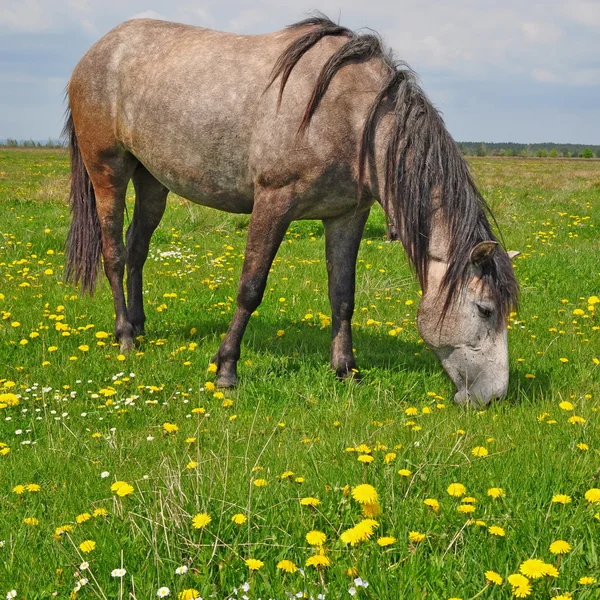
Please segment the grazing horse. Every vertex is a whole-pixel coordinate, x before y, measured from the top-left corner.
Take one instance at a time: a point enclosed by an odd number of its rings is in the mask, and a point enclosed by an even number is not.
[[[490,212],[473,182],[466,163],[440,117],[405,64],[395,62],[376,35],[355,33],[319,15],[272,34],[238,35],[156,20],[141,19],[123,23],[97,42],[78,63],[68,85],[69,110],[65,130],[70,142],[72,170],[70,203],[73,218],[66,246],[66,278],[93,293],[101,257],[110,283],[116,315],[115,334],[123,353],[132,349],[145,324],[141,277],[152,234],[162,218],[169,190],[201,205],[251,216],[235,315],[215,357],[219,387],[235,386],[241,341],[250,316],[261,303],[270,267],[290,222],[300,219],[320,219],[324,223],[332,321],[331,368],[342,378],[356,371],[351,336],[357,252],[371,206],[378,200],[402,243],[424,290],[417,321],[421,336],[436,354],[457,389],[457,403],[486,403],[505,394],[508,385],[507,316],[517,299],[518,287],[509,255],[497,242],[486,215]],[[123,244],[125,194],[129,180],[133,180],[136,196],[133,218]],[[122,283],[127,266],[127,304]]]

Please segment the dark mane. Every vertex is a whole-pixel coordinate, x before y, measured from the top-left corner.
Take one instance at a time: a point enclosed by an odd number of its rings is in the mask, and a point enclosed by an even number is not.
[[[429,261],[429,242],[432,225],[433,199],[439,199],[439,208],[449,236],[449,264],[442,284],[447,296],[442,318],[470,279],[470,252],[480,242],[488,240],[497,241],[488,220],[488,215],[493,219],[490,209],[476,187],[462,154],[446,129],[442,118],[419,85],[415,73],[405,64],[394,61],[390,53],[384,49],[379,37],[371,33],[359,34],[337,25],[322,15],[291,25],[291,29],[306,28],[306,32],[289,45],[276,62],[268,86],[281,76],[279,102],[292,70],[305,53],[324,37],[330,35],[347,37],[348,41],[332,54],[319,74],[298,130],[299,136],[304,133],[336,73],[349,61],[359,62],[379,58],[387,68],[389,75],[383,83],[366,117],[358,158],[358,190],[362,193],[366,167],[372,154],[373,136],[382,104],[386,101],[393,103],[394,122],[385,155],[385,189],[380,200],[387,217],[399,233],[403,245],[425,291]],[[488,287],[499,312],[498,325],[502,327],[509,312],[518,302],[518,285],[507,252],[499,251],[483,267],[483,281]]]

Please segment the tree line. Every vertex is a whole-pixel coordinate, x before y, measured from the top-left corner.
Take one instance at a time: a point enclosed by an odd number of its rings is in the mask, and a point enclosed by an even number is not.
[[[547,143],[525,144],[509,142],[505,143],[471,142],[459,142],[458,145],[464,155],[471,156],[492,156],[525,157],[562,157],[571,158],[575,157],[588,158],[600,157],[600,145],[565,144],[555,143]]]

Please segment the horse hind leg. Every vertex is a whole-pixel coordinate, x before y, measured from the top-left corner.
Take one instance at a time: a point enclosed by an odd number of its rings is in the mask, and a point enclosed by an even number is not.
[[[123,353],[130,351],[133,347],[133,327],[129,321],[126,307],[123,281],[126,258],[126,251],[123,241],[123,231],[125,200],[128,183],[135,168],[137,161],[132,155],[121,150],[106,150],[101,153],[95,153],[90,150],[94,146],[81,143],[82,154],[95,194],[97,214],[100,222],[104,270],[111,287],[116,318],[115,323],[115,336]]]
[[[165,210],[167,197],[169,190],[150,174],[144,166],[139,164],[133,174],[132,178],[136,194],[135,205],[132,221],[127,231],[126,239],[127,259],[127,282],[128,318],[133,328],[133,335],[139,335],[144,333],[145,315],[143,305],[143,270],[148,254],[151,237],[161,220]]]

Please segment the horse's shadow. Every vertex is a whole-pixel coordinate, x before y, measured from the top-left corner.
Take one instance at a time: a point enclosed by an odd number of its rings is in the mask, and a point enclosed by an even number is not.
[[[259,355],[270,358],[274,361],[285,361],[287,370],[298,370],[310,365],[316,368],[329,363],[329,351],[331,340],[331,327],[322,328],[317,325],[311,327],[284,319],[275,321],[256,319],[252,319],[248,326],[242,344],[242,353]],[[368,370],[373,369],[433,372],[439,365],[434,355],[423,344],[356,327],[353,330],[353,345],[357,351],[357,360],[360,368]],[[156,328],[149,324],[147,340],[164,338],[185,343],[202,341],[208,343],[213,339],[215,344],[214,353],[217,351],[221,335],[227,331],[227,322],[200,319],[190,321],[189,327],[177,331]],[[282,330],[286,333],[281,336],[276,335],[278,330]]]

